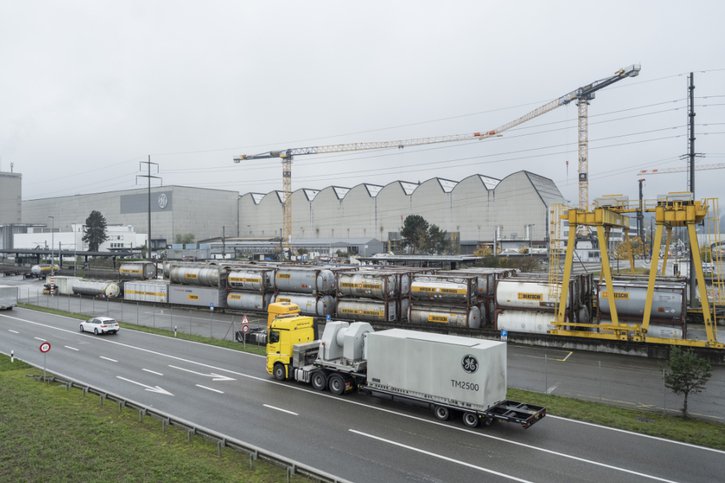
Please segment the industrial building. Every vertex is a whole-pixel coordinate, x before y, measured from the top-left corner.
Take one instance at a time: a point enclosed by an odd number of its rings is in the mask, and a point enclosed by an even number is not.
[[[351,188],[331,186],[322,190],[300,189],[292,193],[292,241],[325,238],[343,239],[372,237],[384,241],[397,238],[407,215],[420,215],[427,221],[450,233],[456,233],[463,249],[474,247],[480,243],[492,243],[510,241],[545,242],[548,231],[549,206],[565,201],[552,180],[527,171],[518,171],[501,180],[482,175],[472,175],[458,182],[440,178],[433,178],[420,183],[396,181],[383,186],[364,183]],[[240,237],[281,237],[284,192],[275,191],[266,194],[246,193],[240,198]]]
[[[224,226],[227,233],[233,235],[237,233],[238,219],[238,204],[239,194],[234,191],[178,186],[151,187],[150,203],[151,213],[151,235],[152,245],[163,247],[174,242],[177,236],[193,235],[196,240],[220,236]],[[71,225],[84,223],[92,210],[98,211],[105,217],[108,224],[132,225],[136,233],[147,234],[148,220],[149,198],[147,189],[132,189],[89,194],[29,200],[23,201],[22,206],[24,223],[34,223],[51,224],[49,218],[53,217],[54,228],[60,231],[71,232]]]
[[[8,248],[12,248],[12,238],[15,233],[20,233],[24,232],[21,226],[22,222],[22,174],[13,172],[0,172],[0,249]]]
[[[551,205],[564,202],[562,195],[551,179],[527,171],[520,171],[500,179],[477,174],[458,181],[434,178],[421,182],[396,181],[383,186],[365,183],[352,187],[330,186],[323,189],[300,189],[292,192],[292,245],[309,248],[323,246],[340,248],[335,242],[354,241],[361,255],[371,255],[373,250],[399,238],[402,225],[407,215],[420,215],[427,221],[450,233],[453,240],[460,243],[462,252],[469,253],[480,243],[506,245],[520,243],[544,245],[547,239],[549,210]],[[194,241],[213,240],[221,237],[265,241],[279,240],[282,232],[284,192],[238,194],[234,191],[176,186],[151,188],[151,244],[163,247],[174,244],[179,236],[193,235]],[[139,235],[147,232],[149,198],[146,188],[22,201],[22,223],[52,225],[56,231],[71,231],[71,226],[83,223],[92,210],[101,211],[109,225],[131,225]]]

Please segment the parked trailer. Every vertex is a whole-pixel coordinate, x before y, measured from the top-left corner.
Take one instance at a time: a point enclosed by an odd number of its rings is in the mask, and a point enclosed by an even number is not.
[[[497,420],[513,422],[527,428],[545,416],[545,408],[538,406],[507,400],[506,344],[501,342],[397,329],[375,332],[368,322],[326,322],[321,340],[314,340],[313,318],[287,315],[273,318],[269,325],[266,366],[267,372],[279,380],[291,379],[310,385],[317,390],[329,389],[333,394],[342,395],[355,389],[375,395],[418,402],[431,408],[435,417],[446,421],[455,413],[461,414],[464,425],[472,428],[481,424],[488,425]],[[280,304],[271,304],[270,315],[287,312],[288,308]]]
[[[12,310],[13,307],[17,305],[18,300],[18,296],[19,290],[17,286],[0,285],[0,309],[5,310]]]
[[[158,303],[168,303],[169,299],[169,282],[160,280],[149,280],[147,281],[128,281],[124,283],[124,300],[133,301],[153,302]]]
[[[107,298],[117,298],[121,293],[121,289],[119,284],[114,281],[102,281],[83,279],[78,279],[73,282],[72,289],[74,294],[77,294],[91,296],[101,296]]]
[[[60,267],[58,265],[44,264],[39,264],[31,266],[31,276],[37,278],[44,278],[54,272],[58,271]]]

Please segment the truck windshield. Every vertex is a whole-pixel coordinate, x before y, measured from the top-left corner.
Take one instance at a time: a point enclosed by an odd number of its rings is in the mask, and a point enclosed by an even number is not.
[[[278,343],[279,341],[279,332],[275,330],[272,330],[271,332],[270,330],[269,343]]]

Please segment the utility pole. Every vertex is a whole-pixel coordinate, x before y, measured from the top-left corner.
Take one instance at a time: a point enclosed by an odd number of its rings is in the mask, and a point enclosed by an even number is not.
[[[143,162],[139,162],[139,168],[141,171],[141,165],[146,164],[147,166],[147,175],[137,175],[135,179],[142,178],[147,178],[148,185],[148,222],[147,247],[147,251],[146,258],[151,262],[151,179],[154,178],[161,180],[161,176],[151,176],[151,165],[156,165],[156,173],[158,173],[159,167],[158,163],[152,163],[150,160],[150,155],[148,155],[148,160]]]
[[[639,186],[639,207],[637,215],[637,230],[638,236],[642,244],[643,252],[645,247],[644,226],[644,221],[643,188],[643,184],[645,180],[643,177],[638,180]]]
[[[688,98],[688,124],[689,132],[688,145],[689,149],[688,156],[688,168],[689,166],[688,177],[689,191],[692,193],[693,201],[695,200],[695,133],[694,122],[695,118],[694,103],[694,72],[689,73]],[[692,253],[696,247],[690,247],[689,266],[689,282],[690,306],[695,308],[698,304],[696,295],[696,285],[694,261]],[[707,301],[702,302],[707,303]]]
[[[223,225],[222,230],[222,259],[225,259],[226,252],[225,251],[225,225]]]

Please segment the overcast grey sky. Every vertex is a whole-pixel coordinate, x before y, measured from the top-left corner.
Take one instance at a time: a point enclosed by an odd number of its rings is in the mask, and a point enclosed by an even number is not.
[[[590,199],[608,193],[637,194],[637,172],[641,169],[685,167],[679,156],[687,152],[686,74],[695,70],[697,121],[697,151],[707,155],[700,163],[725,163],[725,1],[522,1],[508,2],[468,1],[74,1],[0,0],[0,170],[22,172],[24,199],[134,188],[140,164],[149,153],[165,183],[264,193],[281,187],[280,160],[231,162],[237,154],[300,146],[455,134],[492,129],[544,103],[636,62],[642,65],[641,74],[600,91],[590,105]],[[542,116],[498,139],[452,145],[339,155],[297,157],[293,166],[293,189],[424,180],[437,176],[458,181],[475,173],[501,178],[522,168],[552,178],[568,200],[577,203],[576,106],[572,104]],[[725,196],[725,170],[698,172],[697,196]],[[645,196],[686,189],[686,173],[648,177]]]

